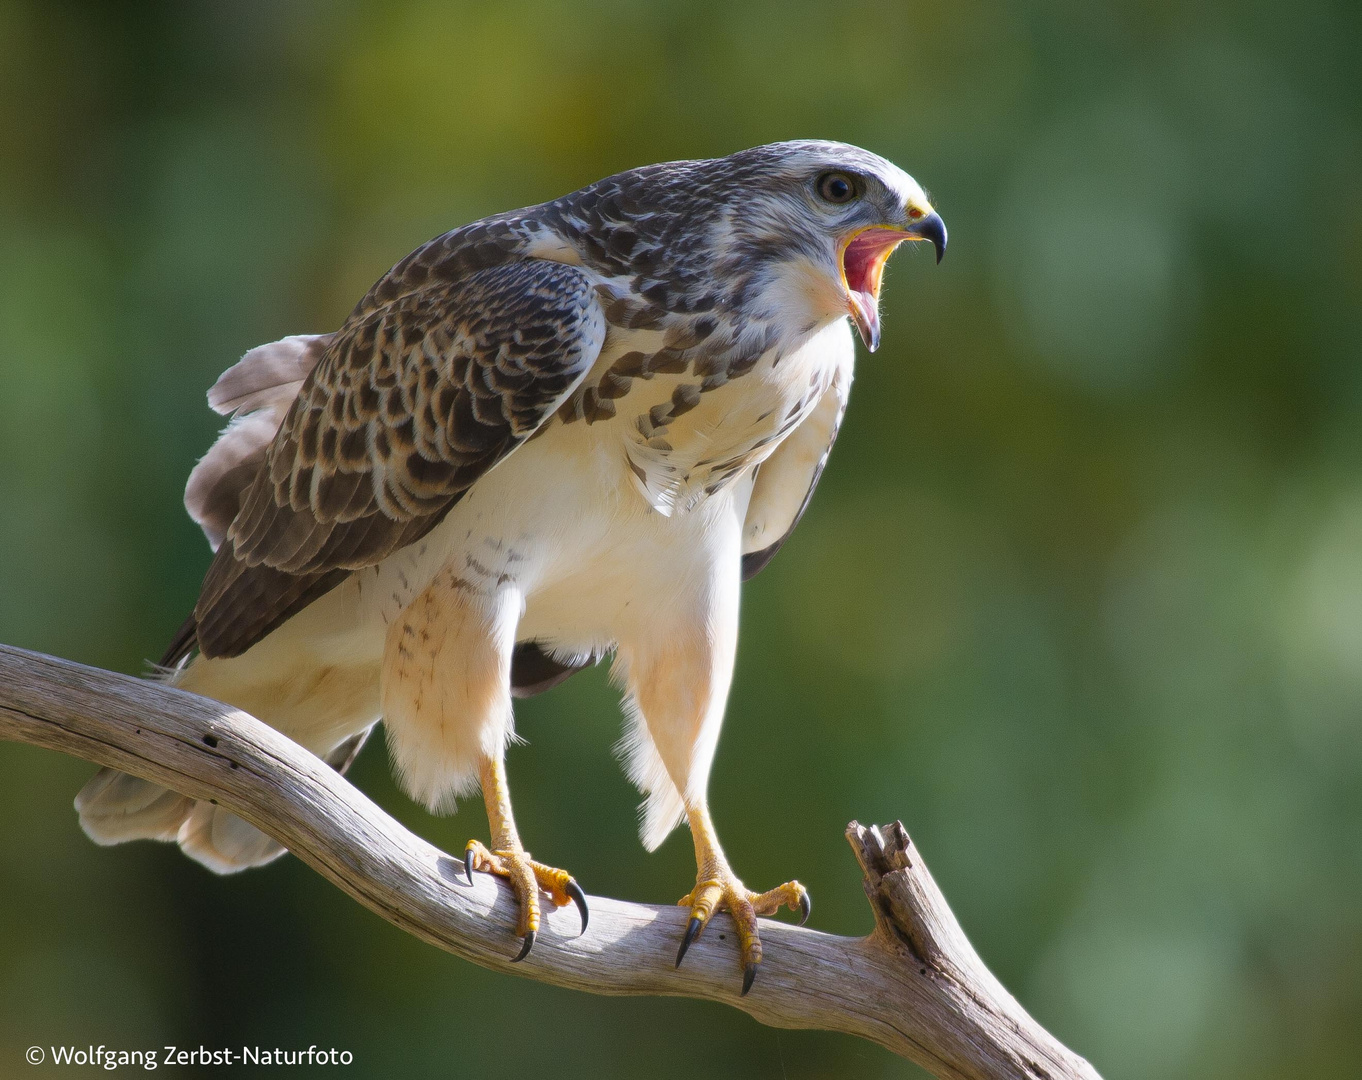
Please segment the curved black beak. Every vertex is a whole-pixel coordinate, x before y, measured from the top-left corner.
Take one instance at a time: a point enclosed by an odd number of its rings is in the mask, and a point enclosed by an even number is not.
[[[936,253],[936,260],[939,265],[947,245],[947,231],[943,220],[937,213],[933,212],[909,225],[904,231],[915,238],[930,241],[934,246]]]

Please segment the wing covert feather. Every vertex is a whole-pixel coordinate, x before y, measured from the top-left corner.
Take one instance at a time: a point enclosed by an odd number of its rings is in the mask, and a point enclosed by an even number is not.
[[[485,268],[453,281],[436,277],[376,308],[357,310],[310,372],[276,435],[207,574],[195,614],[199,647],[208,656],[236,656],[357,569],[374,564],[433,529],[475,481],[533,434],[591,369],[605,336],[605,320],[588,275],[573,266],[531,259]]]

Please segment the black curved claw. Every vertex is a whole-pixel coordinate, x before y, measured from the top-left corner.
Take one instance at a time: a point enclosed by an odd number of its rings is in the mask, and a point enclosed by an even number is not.
[[[519,953],[511,962],[517,963],[525,959],[532,949],[536,935],[535,931],[531,930],[524,936],[522,948]]]
[[[589,911],[587,901],[583,891],[574,879],[570,879],[564,887],[565,892],[575,904],[579,910],[581,918],[581,933],[584,934],[587,928],[589,919]]]
[[[465,853],[464,865],[469,885],[473,885],[473,873],[474,853],[472,849],[468,849]]]
[[[800,921],[800,925],[804,925],[808,920],[811,914],[812,906],[811,898],[808,892],[805,891],[800,894],[799,903],[799,907],[801,916]]]
[[[698,935],[703,924],[702,920],[697,916],[692,916],[689,920],[683,940],[679,948],[676,960],[676,967],[679,968],[687,951]]]
[[[754,963],[748,963],[745,967],[742,987],[741,996],[746,996],[752,987],[757,971],[758,964]]]

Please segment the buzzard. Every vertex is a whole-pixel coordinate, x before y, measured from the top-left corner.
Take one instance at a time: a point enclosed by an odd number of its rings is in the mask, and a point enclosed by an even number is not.
[[[627,731],[621,746],[628,773],[644,794],[640,835],[650,851],[684,818],[693,833],[698,871],[677,963],[717,909],[734,917],[746,994],[762,957],[756,919],[785,905],[809,915],[808,892],[795,880],[765,893],[749,892],[728,864],[707,809],[707,784],[735,661],[740,584],[767,565],[799,520],[823,469],[847,404],[854,354],[848,316],[870,351],[878,346],[881,269],[900,241],[928,240],[941,258],[947,231],[917,182],[887,160],[846,143],[799,141],[766,145],[718,159],[663,163],[620,173],[548,203],[487,218],[434,238],[386,272],[334,333],[291,337],[251,350],[210,389],[209,405],[232,420],[189,478],[184,502],[216,550],[196,606],[162,660],[169,682],[254,713],[343,771],[381,718],[402,787],[437,813],[480,787],[490,820],[491,844],[468,843],[466,868],[506,877],[519,901],[520,960],[540,927],[540,891],[556,906],[587,902],[572,876],[529,857],[514,823],[503,760],[513,735],[512,698],[540,693],[608,653],[626,697]],[[83,829],[103,845],[138,838],[175,840],[189,857],[222,874],[265,863],[283,853],[280,845],[226,810],[104,768],[77,797]]]

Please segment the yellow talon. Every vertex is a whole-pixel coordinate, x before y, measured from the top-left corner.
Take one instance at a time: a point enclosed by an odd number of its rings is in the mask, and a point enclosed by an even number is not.
[[[585,933],[590,917],[585,895],[573,877],[566,871],[533,860],[527,851],[512,849],[490,850],[478,840],[469,840],[465,853],[465,867],[471,884],[473,870],[507,878],[519,902],[518,934],[531,940],[540,927],[539,891],[546,893],[556,908],[571,903],[577,904],[581,918],[581,932]],[[524,949],[521,958],[529,952]]]
[[[522,949],[512,962],[519,962],[529,954],[540,926],[539,894],[542,889],[557,908],[571,902],[577,904],[581,917],[581,933],[587,930],[589,913],[585,895],[575,880],[566,871],[534,861],[521,843],[513,820],[503,764],[499,757],[488,757],[481,762],[480,777],[495,849],[490,849],[477,840],[469,840],[465,850],[465,869],[470,885],[474,869],[507,878],[518,901],[519,912],[517,933],[523,938]]]
[[[690,907],[690,918],[675,961],[679,967],[688,949],[699,936],[716,911],[727,910],[734,921],[744,971],[742,989],[743,996],[750,990],[762,957],[762,950],[757,923],[757,917],[773,915],[784,905],[801,912],[801,922],[806,921],[811,910],[811,902],[807,891],[798,881],[791,881],[763,893],[750,892],[731,870],[719,847],[706,811],[701,808],[690,811],[691,827],[696,846],[698,870],[696,887],[679,901],[679,906]]]

